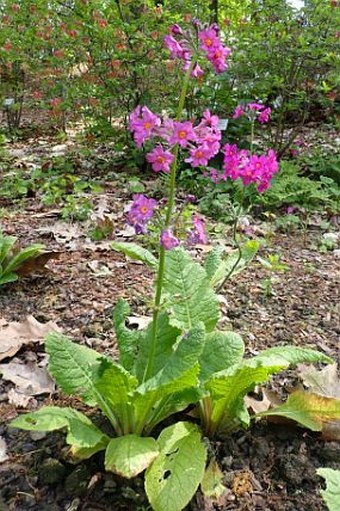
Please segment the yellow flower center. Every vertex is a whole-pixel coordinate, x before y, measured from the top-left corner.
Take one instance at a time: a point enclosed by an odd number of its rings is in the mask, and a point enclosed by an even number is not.
[[[210,38],[206,38],[205,41],[205,45],[209,47],[212,45],[212,40]]]
[[[186,138],[186,134],[187,135],[186,131],[182,130],[183,131],[179,131],[178,135],[180,139],[182,139]]]
[[[140,212],[144,214],[145,214],[149,211],[148,210],[147,206],[141,206],[140,208]]]
[[[198,158],[202,158],[203,156],[203,152],[199,150],[196,152],[196,156],[197,160]]]
[[[161,156],[158,156],[157,158],[157,162],[161,164],[164,164],[165,162],[165,158]]]
[[[151,123],[149,122],[145,122],[144,124],[144,128],[147,130],[149,130],[151,127]]]

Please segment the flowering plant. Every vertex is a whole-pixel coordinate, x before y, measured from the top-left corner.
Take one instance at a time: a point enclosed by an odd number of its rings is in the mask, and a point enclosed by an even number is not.
[[[172,415],[194,405],[201,419],[202,429],[211,435],[227,432],[240,424],[248,425],[250,420],[243,398],[257,383],[265,382],[270,375],[297,362],[330,361],[328,357],[311,350],[293,347],[269,349],[250,359],[243,359],[244,345],[239,334],[218,330],[219,304],[214,288],[250,261],[257,249],[253,244],[243,247],[241,251],[224,259],[222,247],[216,247],[206,258],[203,266],[191,259],[173,231],[177,161],[181,149],[188,153],[186,160],[191,166],[205,166],[220,147],[220,135],[217,118],[207,110],[198,124],[182,119],[183,107],[189,80],[197,74],[198,52],[201,48],[218,73],[226,68],[225,57],[228,52],[219,40],[217,26],[202,27],[195,21],[194,28],[200,47],[188,44],[193,39],[176,25],[165,41],[173,57],[183,61],[185,73],[176,120],[162,119],[145,107],[137,107],[130,117],[130,127],[139,146],[152,138],[156,139],[156,147],[149,152],[147,157],[156,172],[169,174],[169,188],[158,256],[135,244],[114,243],[112,247],[142,261],[157,272],[156,287],[152,319],[145,329],[131,332],[124,324],[130,308],[124,300],[119,299],[114,312],[114,323],[119,351],[118,361],[75,343],[60,334],[50,334],[45,345],[49,356],[49,370],[65,393],[78,395],[86,405],[99,407],[110,423],[115,433],[112,438],[95,426],[86,415],[70,408],[46,407],[18,418],[12,422],[13,426],[25,429],[48,431],[63,428],[68,430],[67,441],[72,447],[73,454],[81,458],[87,458],[105,449],[105,468],[130,479],[145,470],[145,490],[153,509],[157,511],[180,511],[187,505],[204,477],[207,453],[200,428],[190,420],[177,422],[167,427],[155,438],[155,427]],[[145,233],[157,206],[156,201],[141,195],[136,195],[126,220],[135,227],[137,233]],[[274,167],[274,155],[270,154],[262,175],[249,154],[234,164],[244,172],[245,166],[255,172],[257,185],[268,182]],[[192,216],[193,228],[188,238],[191,243],[206,242],[204,227],[198,214]],[[224,172],[230,165],[226,160]]]

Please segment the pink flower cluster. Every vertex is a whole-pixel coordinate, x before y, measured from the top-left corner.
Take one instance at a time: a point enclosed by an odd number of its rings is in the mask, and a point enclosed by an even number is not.
[[[252,183],[256,184],[258,192],[263,192],[270,186],[270,182],[274,174],[278,172],[279,167],[276,154],[273,150],[269,150],[267,154],[259,155],[253,155],[248,151],[243,149],[239,150],[236,144],[232,145],[226,144],[223,149],[224,153],[224,163],[223,167],[224,173],[218,176],[216,175],[212,175],[215,180],[225,180],[229,177],[233,180],[240,178],[245,186],[246,186]]]
[[[174,158],[172,152],[172,148],[177,144],[182,148],[188,150],[189,154],[185,161],[189,163],[193,167],[206,166],[211,158],[212,158],[219,152],[220,148],[221,132],[218,127],[219,120],[218,116],[211,114],[209,110],[205,111],[199,124],[195,126],[189,121],[180,122],[167,119],[163,121],[147,108],[138,106],[130,116],[130,129],[134,136],[134,140],[139,148],[147,140],[153,137],[157,137],[159,141],[155,148],[146,155],[146,158],[155,172],[162,172],[169,173]]]
[[[128,213],[127,220],[128,224],[134,227],[137,234],[146,233],[147,231],[146,225],[152,217],[155,209],[157,205],[157,201],[154,199],[150,199],[142,194],[134,194],[133,197],[133,202],[130,208]]]
[[[193,54],[196,61],[193,68],[192,77],[201,77],[204,73],[197,61],[199,50],[194,43],[195,39],[190,32],[185,33],[178,24],[174,24],[171,29],[171,35],[164,36],[164,42],[170,53],[170,57],[173,59],[177,58],[184,61],[184,70],[189,69]],[[212,65],[216,73],[221,73],[227,70],[227,59],[231,52],[230,48],[224,46],[219,37],[219,28],[217,24],[214,24],[209,27],[205,28],[198,22],[194,20],[193,24],[198,30],[198,38],[200,42],[200,47],[204,52],[206,57]]]
[[[250,103],[246,105],[238,105],[235,110],[233,117],[233,119],[237,119],[242,116],[245,115],[251,120],[257,119],[256,120],[261,123],[268,123],[270,119],[271,112],[271,108],[258,103]]]
[[[201,43],[201,47],[204,51],[208,60],[211,62],[216,73],[222,73],[227,70],[228,66],[227,63],[227,59],[231,53],[231,49],[222,45],[218,35],[219,32],[219,28],[217,24],[215,24],[210,27],[206,29],[199,31],[198,36]]]

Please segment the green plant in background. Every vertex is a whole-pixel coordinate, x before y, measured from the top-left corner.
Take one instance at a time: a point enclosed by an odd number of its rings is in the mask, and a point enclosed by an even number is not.
[[[266,259],[258,256],[258,259],[262,266],[272,274],[274,274],[277,272],[284,272],[289,270],[289,266],[280,260],[280,255],[276,254],[270,254]],[[261,280],[260,285],[266,297],[274,296],[273,285],[276,280],[274,277],[270,276],[270,277]]]
[[[8,283],[15,282],[19,277],[18,272],[23,264],[30,260],[32,260],[39,256],[44,251],[44,245],[38,244],[32,245],[22,249],[15,246],[17,242],[17,238],[13,236],[5,236],[0,229],[0,286]]]
[[[234,233],[237,249],[226,256],[223,247],[215,247],[206,257],[203,265],[193,260],[175,235],[176,215],[175,208],[177,165],[182,152],[188,154],[187,162],[204,169],[211,158],[220,149],[218,119],[207,110],[198,126],[184,119],[184,107],[190,81],[200,76],[206,57],[217,73],[225,72],[228,51],[221,43],[216,26],[204,27],[194,20],[193,29],[200,42],[176,24],[166,40],[171,56],[180,60],[185,72],[175,120],[162,119],[145,107],[137,107],[130,116],[130,127],[138,147],[155,137],[158,144],[145,156],[155,171],[167,174],[166,206],[156,255],[138,244],[114,243],[113,248],[148,265],[156,274],[152,318],[143,330],[130,330],[125,326],[130,307],[123,299],[118,300],[114,312],[114,323],[119,353],[118,361],[78,344],[59,334],[49,334],[46,343],[50,372],[64,393],[78,396],[87,406],[98,406],[111,425],[111,434],[103,432],[84,414],[71,408],[45,407],[17,418],[10,424],[14,427],[38,431],[67,430],[66,440],[75,456],[85,459],[100,451],[105,451],[105,469],[131,479],[145,470],[145,491],[154,511],[180,511],[187,505],[205,476],[207,448],[203,440],[203,431],[211,436],[228,433],[237,427],[250,425],[250,418],[243,398],[258,383],[267,381],[270,375],[299,362],[331,362],[330,358],[318,352],[292,346],[266,350],[253,358],[243,358],[244,344],[238,333],[218,330],[220,316],[218,295],[214,292],[251,261],[259,247],[255,240],[242,245],[236,238],[237,221],[241,207],[235,216]],[[155,200],[137,193],[126,217],[137,233],[147,233],[149,222],[158,206]],[[277,167],[274,153],[259,156],[247,154],[249,165],[256,165],[256,186],[269,186],[270,177]],[[203,220],[193,214],[191,231],[186,233],[185,244],[207,243]],[[178,412],[184,412],[189,407],[195,407],[201,420],[201,428],[188,418],[164,428],[164,421]],[[249,176],[241,164],[236,168],[245,181]],[[225,155],[230,158],[230,147],[224,146]],[[232,156],[240,157],[236,148]],[[183,52],[183,38],[187,44]]]

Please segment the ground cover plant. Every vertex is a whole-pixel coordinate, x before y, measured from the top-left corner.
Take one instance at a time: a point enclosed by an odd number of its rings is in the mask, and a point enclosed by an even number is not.
[[[244,345],[241,337],[233,332],[218,329],[219,305],[214,288],[222,285],[253,258],[258,248],[257,244],[239,245],[234,253],[225,258],[222,249],[217,247],[206,257],[203,265],[192,259],[185,250],[186,246],[206,242],[207,237],[202,219],[194,212],[190,230],[178,228],[175,207],[177,164],[181,152],[192,167],[207,168],[213,180],[232,178],[244,187],[252,186],[259,193],[265,192],[278,168],[275,151],[269,150],[263,154],[254,153],[251,142],[249,150],[228,144],[223,145],[223,168],[221,172],[209,168],[209,160],[219,152],[221,135],[218,125],[219,118],[206,110],[198,124],[183,119],[183,110],[189,82],[200,77],[205,71],[205,58],[217,73],[225,73],[230,50],[220,42],[218,25],[205,26],[195,20],[190,32],[174,24],[165,42],[172,58],[180,62],[184,75],[176,119],[160,117],[144,106],[138,106],[130,116],[130,129],[138,146],[156,140],[155,148],[149,147],[146,157],[155,172],[163,172],[168,189],[164,211],[160,216],[159,246],[156,254],[135,244],[114,243],[113,248],[147,264],[156,274],[156,285],[152,320],[145,329],[135,332],[126,328],[125,322],[130,310],[126,302],[120,300],[115,307],[114,320],[119,350],[118,362],[57,334],[51,334],[46,342],[50,372],[65,393],[78,396],[87,405],[98,406],[109,421],[112,429],[108,434],[100,429],[84,414],[73,408],[48,407],[23,415],[12,422],[12,426],[35,431],[47,431],[66,428],[68,441],[74,455],[85,459],[105,449],[105,468],[129,479],[146,469],[145,490],[153,510],[182,510],[189,502],[200,484],[207,495],[214,490],[209,482],[211,465],[205,470],[209,450],[202,440],[204,434],[211,438],[227,434],[250,423],[250,414],[243,398],[258,384],[266,382],[273,374],[302,362],[332,362],[331,358],[315,350],[293,346],[266,349],[252,357],[243,357]],[[314,431],[324,430],[323,416],[339,417],[339,400],[295,392],[283,405],[259,414],[288,416]],[[126,217],[137,233],[146,233],[159,206],[155,199],[137,193]],[[163,424],[165,420],[189,407],[196,419],[176,421],[170,425]],[[249,110],[266,121],[269,113],[262,104],[252,103]],[[234,241],[239,216],[239,211],[234,220]]]

